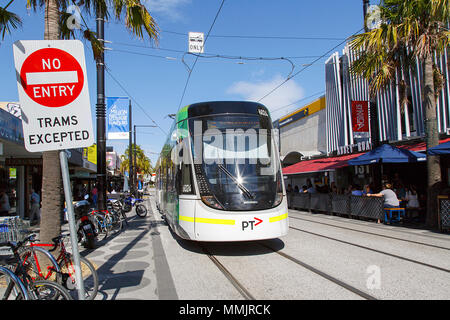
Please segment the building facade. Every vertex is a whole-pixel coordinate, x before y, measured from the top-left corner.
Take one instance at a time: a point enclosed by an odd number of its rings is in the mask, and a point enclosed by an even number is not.
[[[282,117],[274,122],[274,127],[278,129],[279,133],[279,138],[280,156],[283,166],[287,166],[296,163],[305,158],[320,155],[326,153],[326,139],[324,134],[326,123],[326,113],[325,108],[326,106],[325,97],[323,96],[314,101]]]
[[[367,81],[359,77],[350,74],[349,70],[352,64],[357,58],[357,54],[351,50],[348,43],[341,55],[337,52],[330,56],[325,63],[326,103],[326,113],[327,153],[337,152],[340,148],[351,146],[363,141],[370,141],[370,127],[367,136],[358,135],[354,130],[354,121],[355,115],[352,111],[352,103],[359,101],[369,102],[370,98]],[[385,89],[376,96],[377,114],[377,123],[380,141],[391,142],[405,141],[425,137],[425,116],[422,101],[422,67],[417,59],[414,70],[404,70],[397,72],[395,80]],[[446,49],[444,56],[435,57],[434,62],[443,74],[445,80],[437,100],[436,111],[438,122],[438,129],[441,134],[448,134],[450,127],[450,72],[449,55]],[[407,103],[403,103],[402,94],[402,85],[407,87]]]

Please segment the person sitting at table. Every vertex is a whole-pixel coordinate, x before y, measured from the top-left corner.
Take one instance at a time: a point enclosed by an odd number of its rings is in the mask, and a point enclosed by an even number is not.
[[[356,185],[352,185],[352,188],[351,195],[358,196],[362,196],[363,194],[362,190],[359,190],[358,186]]]
[[[418,194],[413,184],[407,188],[406,195],[407,207],[410,208],[419,208],[420,206],[418,199]]]
[[[384,198],[384,202],[383,204],[384,208],[399,208],[399,201],[396,194],[392,189],[392,185],[390,183],[386,183],[383,185],[383,189],[381,192],[374,194],[367,194],[367,196],[382,197]],[[378,223],[381,223],[380,219],[378,219]]]
[[[371,188],[369,184],[366,184],[363,189],[362,194],[363,192],[363,195],[371,194],[372,192]]]

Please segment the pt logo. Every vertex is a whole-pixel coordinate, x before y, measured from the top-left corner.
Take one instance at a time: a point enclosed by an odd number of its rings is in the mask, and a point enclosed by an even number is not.
[[[250,230],[253,230],[255,226],[256,226],[263,222],[264,221],[258,218],[254,217],[255,220],[243,221],[242,222],[242,229],[243,231],[248,228],[250,228]]]

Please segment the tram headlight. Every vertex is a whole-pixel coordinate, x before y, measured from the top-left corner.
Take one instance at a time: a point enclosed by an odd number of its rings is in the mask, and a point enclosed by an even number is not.
[[[276,206],[280,204],[283,198],[283,193],[281,192],[277,193],[276,194],[275,200],[274,202],[274,206]]]
[[[216,209],[222,210],[224,209],[215,198],[214,196],[202,196],[201,198],[203,202],[207,204],[207,205]]]

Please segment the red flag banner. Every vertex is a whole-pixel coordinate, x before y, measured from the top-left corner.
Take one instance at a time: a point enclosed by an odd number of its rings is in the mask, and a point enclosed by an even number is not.
[[[353,132],[369,132],[369,119],[368,114],[369,110],[368,105],[368,101],[352,101],[352,124]]]

